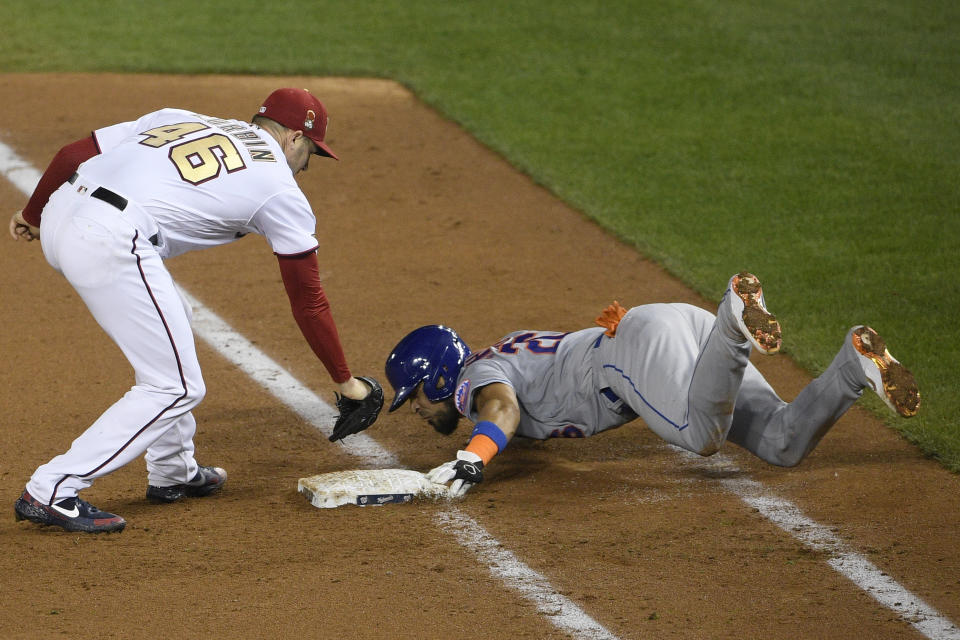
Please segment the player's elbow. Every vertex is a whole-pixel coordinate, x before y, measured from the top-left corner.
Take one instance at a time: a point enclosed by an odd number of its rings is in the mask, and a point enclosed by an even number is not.
[[[293,305],[293,312],[295,317],[314,321],[322,319],[329,313],[330,307],[325,297],[312,297],[299,300]]]

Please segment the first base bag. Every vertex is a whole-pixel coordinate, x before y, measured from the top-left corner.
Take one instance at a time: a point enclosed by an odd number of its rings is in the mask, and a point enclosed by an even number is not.
[[[432,483],[423,473],[406,469],[376,469],[374,470],[355,470],[332,472],[299,479],[298,490],[317,508],[331,508],[347,504],[364,506],[411,502],[416,498],[436,499],[449,497],[447,485]]]

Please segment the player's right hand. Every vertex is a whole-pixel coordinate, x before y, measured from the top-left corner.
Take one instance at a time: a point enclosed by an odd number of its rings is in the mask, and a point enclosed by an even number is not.
[[[445,463],[431,470],[426,474],[428,479],[435,483],[444,484],[452,480],[450,487],[450,497],[462,497],[473,486],[482,482],[483,478],[482,470],[484,465],[480,456],[470,451],[459,450],[456,459]]]
[[[18,241],[22,238],[28,242],[35,239],[39,239],[40,235],[39,228],[33,226],[26,222],[22,215],[22,211],[18,211],[12,216],[9,227],[10,233],[13,239]]]

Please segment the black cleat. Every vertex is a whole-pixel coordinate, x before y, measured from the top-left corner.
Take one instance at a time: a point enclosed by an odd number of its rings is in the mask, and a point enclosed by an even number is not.
[[[15,516],[17,521],[26,520],[45,526],[58,526],[68,531],[96,533],[122,531],[127,522],[120,516],[100,510],[78,497],[65,498],[52,505],[45,504],[35,499],[25,490],[15,504]]]
[[[210,494],[220,489],[227,480],[227,472],[223,469],[218,467],[200,466],[194,478],[188,483],[162,487],[149,485],[145,495],[149,501],[160,503],[171,503],[179,500],[184,497],[202,497]]]

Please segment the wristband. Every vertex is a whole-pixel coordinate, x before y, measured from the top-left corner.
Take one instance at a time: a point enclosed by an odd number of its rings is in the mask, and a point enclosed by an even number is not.
[[[490,460],[500,451],[506,447],[507,443],[506,435],[493,422],[487,421],[482,421],[475,426],[471,439],[464,450],[474,453],[480,457],[484,465],[489,464]]]
[[[496,445],[499,452],[506,448],[508,440],[503,431],[494,423],[490,421],[481,421],[476,424],[472,433],[472,437],[480,434],[484,435],[491,439]]]

